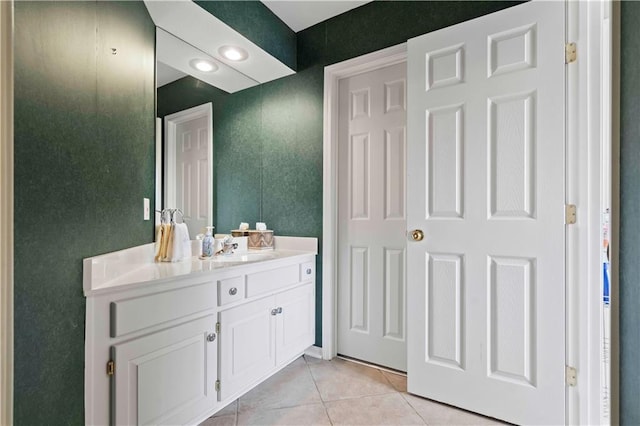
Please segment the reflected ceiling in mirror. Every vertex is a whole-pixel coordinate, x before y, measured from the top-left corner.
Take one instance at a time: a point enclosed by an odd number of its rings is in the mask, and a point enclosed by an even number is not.
[[[294,71],[219,19],[192,1],[158,1],[144,0],[149,13],[157,27],[157,60],[175,69],[188,74],[230,93],[296,73]],[[202,73],[195,70],[189,65],[190,61],[199,57],[210,60],[220,67],[217,72]],[[219,50],[225,46],[237,47],[246,53],[246,58],[240,61],[233,61],[223,56]],[[233,70],[236,77],[231,77]]]
[[[186,75],[190,75],[213,86],[217,87],[227,92],[231,93],[254,86],[259,83],[209,55],[175,36],[160,28],[156,28],[156,57],[158,64],[158,87],[173,81]],[[192,65],[194,60],[205,60],[215,64],[213,71],[209,72],[200,71]],[[164,83],[166,70],[168,75]]]

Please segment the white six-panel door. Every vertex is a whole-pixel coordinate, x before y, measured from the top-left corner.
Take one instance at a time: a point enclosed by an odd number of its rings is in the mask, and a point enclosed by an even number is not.
[[[564,90],[564,2],[532,2],[409,40],[408,47],[408,228],[423,230],[424,240],[408,242],[407,257],[409,334],[408,339],[408,390],[412,393],[519,424],[563,424],[565,420],[565,359]]]
[[[209,129],[208,116],[202,116],[176,125],[176,207],[181,209],[184,214],[183,219],[193,234],[201,232],[207,225],[211,225],[208,221],[209,206],[210,200],[209,175],[211,166],[208,160],[210,137],[208,133]]]
[[[338,353],[406,372],[406,311],[405,260],[406,241],[404,237],[406,226],[405,200],[406,184],[406,63],[401,63],[340,80],[339,86],[338,211]]]

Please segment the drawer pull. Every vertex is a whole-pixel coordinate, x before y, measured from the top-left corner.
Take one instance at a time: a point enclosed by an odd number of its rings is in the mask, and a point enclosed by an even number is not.
[[[232,297],[233,296],[237,294],[237,288],[235,287],[233,287],[229,289],[229,293]]]
[[[212,342],[215,341],[216,337],[216,334],[214,333],[209,333],[206,338],[208,342]]]
[[[310,275],[312,271],[311,268],[307,268],[306,270],[306,274],[309,275]]]
[[[282,313],[283,309],[282,307],[278,307],[271,310],[271,315],[274,316]]]

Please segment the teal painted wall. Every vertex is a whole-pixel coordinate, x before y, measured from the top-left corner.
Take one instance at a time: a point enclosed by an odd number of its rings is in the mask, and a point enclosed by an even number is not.
[[[155,104],[154,62],[155,28],[142,2],[20,2],[15,3],[15,289],[15,341],[14,420],[16,425],[84,424],[84,343],[85,301],[82,290],[82,258],[153,241],[153,223],[142,221],[142,198],[154,196],[154,126]],[[112,56],[111,47],[117,48],[117,54]]]
[[[621,84],[620,175],[620,267],[619,273],[620,347],[620,420],[622,425],[640,425],[640,363],[638,355],[640,351],[640,261],[640,215],[640,144],[640,68],[640,3],[631,1],[622,1],[621,6]]]
[[[248,0],[209,0],[199,1],[194,2],[222,21],[286,65],[296,71],[296,33],[289,28],[283,21],[261,2]]]

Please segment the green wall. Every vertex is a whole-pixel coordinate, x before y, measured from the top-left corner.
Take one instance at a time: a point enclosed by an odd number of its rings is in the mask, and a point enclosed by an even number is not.
[[[620,91],[621,95],[620,164],[620,261],[619,279],[620,339],[620,420],[622,425],[640,425],[640,363],[638,355],[640,351],[640,256],[640,185],[640,94],[640,16],[640,3],[632,1],[622,1],[621,6],[621,74]]]
[[[155,28],[142,2],[20,2],[15,3],[15,287],[15,345],[15,425],[84,424],[84,342],[85,300],[82,290],[82,258],[153,241],[153,223],[142,221],[142,198],[154,196],[154,125],[155,103],[154,64]]]

